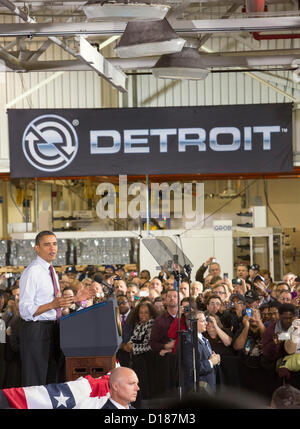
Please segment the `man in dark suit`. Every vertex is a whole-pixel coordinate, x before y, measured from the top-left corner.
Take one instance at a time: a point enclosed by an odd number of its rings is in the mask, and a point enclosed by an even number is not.
[[[220,363],[220,355],[212,351],[209,341],[202,335],[206,331],[207,323],[205,315],[202,311],[197,311],[196,315],[197,317],[197,334],[193,342],[193,332],[189,331],[186,335],[183,342],[183,365],[185,389],[187,392],[193,388],[194,378],[194,367],[196,370],[196,378],[197,388],[202,385],[205,389],[208,385],[208,389],[215,393],[216,385],[216,368]],[[197,344],[195,351],[195,366],[193,363],[193,343]]]
[[[125,367],[119,367],[114,369],[113,369],[109,377],[110,397],[107,401],[103,406],[102,409],[135,409],[130,404],[131,402],[135,402],[139,388],[138,383],[138,379],[135,373],[132,369]]]

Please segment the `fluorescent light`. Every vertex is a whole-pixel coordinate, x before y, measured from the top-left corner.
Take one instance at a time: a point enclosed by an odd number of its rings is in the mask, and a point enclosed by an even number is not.
[[[95,19],[108,20],[118,18],[118,20],[140,19],[145,20],[163,19],[166,15],[169,10],[170,10],[170,6],[159,4],[131,3],[106,3],[105,4],[99,3],[87,4],[83,6],[83,10],[88,19]]]
[[[175,67],[168,67],[164,68],[155,68],[151,71],[153,75],[158,78],[170,79],[193,80],[204,80],[207,76],[209,74],[209,70],[205,69],[198,69],[186,67],[185,68]]]
[[[176,33],[172,28],[166,19],[156,21],[136,21],[128,22],[125,30],[115,49],[120,58],[132,58],[144,56],[162,55],[181,51],[185,43],[185,39],[178,37]]]
[[[158,61],[155,66],[152,70],[152,74],[157,78],[174,79],[199,80],[203,80],[207,77],[210,72],[204,65],[200,55],[197,49],[188,47],[184,47],[181,52],[173,54],[167,55],[163,55]]]

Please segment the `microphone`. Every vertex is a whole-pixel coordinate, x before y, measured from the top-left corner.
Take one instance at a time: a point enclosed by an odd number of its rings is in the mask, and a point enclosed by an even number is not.
[[[108,290],[108,295],[111,295],[114,291],[114,290],[113,286],[106,282],[100,274],[97,274],[95,275],[93,280],[98,283],[103,284]]]

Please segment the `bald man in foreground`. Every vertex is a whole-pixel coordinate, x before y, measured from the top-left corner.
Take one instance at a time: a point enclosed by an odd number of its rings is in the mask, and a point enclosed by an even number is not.
[[[135,373],[132,369],[125,367],[119,367],[112,370],[109,378],[110,396],[105,404],[103,405],[102,409],[135,409],[130,404],[131,402],[135,402],[139,388],[138,383],[139,381]]]

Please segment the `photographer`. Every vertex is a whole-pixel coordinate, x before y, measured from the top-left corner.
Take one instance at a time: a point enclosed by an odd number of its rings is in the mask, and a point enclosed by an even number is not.
[[[242,321],[242,325],[238,332],[234,335],[232,343],[234,350],[239,351],[239,362],[241,386],[248,390],[266,397],[269,395],[269,390],[270,381],[268,375],[261,365],[261,361],[263,352],[262,345],[262,341],[265,330],[265,326],[262,322],[259,309],[253,308],[248,308],[248,314],[244,315]]]
[[[207,327],[204,336],[208,339],[212,349],[221,357],[220,370],[217,374],[217,378],[216,380],[217,384],[232,386],[239,386],[239,378],[237,360],[236,354],[231,346],[232,340],[232,335],[229,329],[225,328],[222,324],[220,320],[217,315],[211,315],[206,317],[207,323]]]
[[[76,311],[80,308],[75,302],[70,302],[67,306],[62,308],[62,315],[64,316]],[[72,288],[67,286],[67,287],[64,288],[62,292],[62,297],[65,298],[74,298],[75,296],[74,292]]]
[[[200,266],[196,273],[195,280],[200,282],[203,283],[204,279],[204,274],[209,266],[209,272],[213,277],[220,276],[221,272],[221,269],[215,258],[216,257],[211,256],[209,259]]]
[[[237,293],[233,293],[230,298],[230,306],[224,313],[222,317],[222,321],[224,326],[228,329],[230,329],[233,335],[239,330],[242,325],[242,320],[245,313],[246,304],[246,300],[243,294]]]
[[[188,322],[187,317],[189,317],[189,311],[192,310],[196,310],[197,308],[196,303],[194,299],[191,299],[191,309],[190,308],[189,303],[189,299],[190,298],[186,297],[181,300],[180,309],[180,330],[185,332],[188,328],[189,323]],[[173,353],[176,353],[176,350],[178,342],[178,317],[176,317],[170,327],[168,331],[168,337],[173,340],[175,340],[174,348],[172,349]]]

